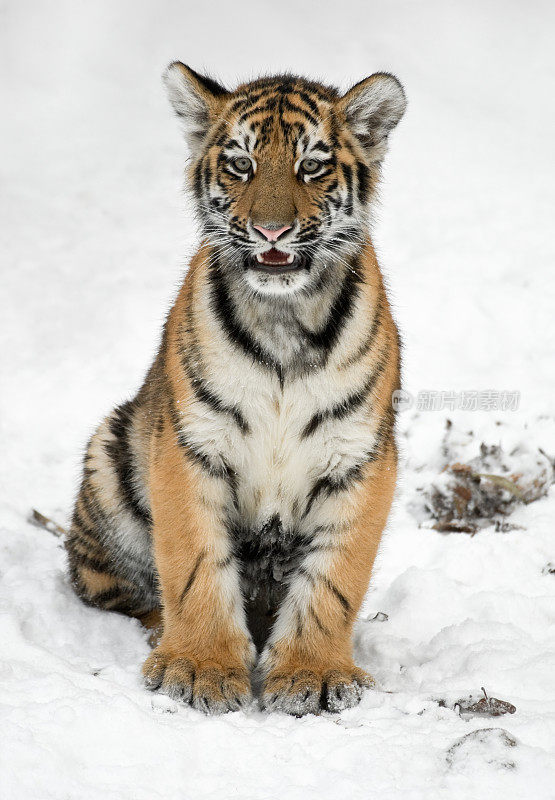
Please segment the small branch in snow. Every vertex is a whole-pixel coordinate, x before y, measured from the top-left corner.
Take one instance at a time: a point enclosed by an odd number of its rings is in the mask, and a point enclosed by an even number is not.
[[[66,529],[62,527],[52,520],[42,514],[33,508],[28,518],[28,522],[37,527],[45,529],[58,538],[64,537],[67,533]]]

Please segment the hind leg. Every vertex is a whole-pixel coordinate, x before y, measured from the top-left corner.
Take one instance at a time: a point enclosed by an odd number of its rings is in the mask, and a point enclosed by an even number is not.
[[[85,555],[82,548],[82,538],[77,538],[73,525],[65,545],[68,551],[72,584],[79,597],[87,604],[99,609],[118,612],[137,619],[149,632],[148,640],[151,647],[156,647],[161,637],[163,630],[161,607],[157,604],[150,608],[157,600],[145,595],[144,588],[132,580],[116,573],[108,559],[103,559],[101,550],[95,549],[93,557]],[[87,565],[83,563],[86,557]]]
[[[123,613],[146,621],[150,628],[155,626],[154,616],[159,607],[156,572],[151,550],[150,515],[136,487],[140,485],[140,455],[133,451],[130,440],[137,438],[135,429],[137,410],[131,403],[116,410],[100,427],[91,440],[86,453],[83,479],[75,506],[71,527],[65,542],[69,563],[70,575],[75,591],[84,602],[97,608]]]
[[[133,564],[122,565],[98,540],[95,530],[86,531],[80,524],[73,522],[66,541],[71,581],[74,589],[80,598],[87,604],[100,609],[118,612],[147,621],[145,627],[151,627],[150,621],[154,612],[158,609],[158,600],[155,593],[154,575],[133,569]]]
[[[65,543],[68,557],[71,582],[77,594],[85,603],[100,609],[119,612],[140,619],[147,628],[156,627],[160,617],[159,603],[157,595],[155,575],[132,563],[121,563],[99,540],[96,529],[85,529],[80,522],[74,520]]]

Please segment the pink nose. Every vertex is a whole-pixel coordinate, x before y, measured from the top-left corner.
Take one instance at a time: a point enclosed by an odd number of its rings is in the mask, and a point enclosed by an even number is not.
[[[280,236],[285,232],[291,229],[292,226],[286,225],[280,228],[273,230],[268,229],[258,225],[252,226],[261,233],[268,241],[273,242],[277,241]]]

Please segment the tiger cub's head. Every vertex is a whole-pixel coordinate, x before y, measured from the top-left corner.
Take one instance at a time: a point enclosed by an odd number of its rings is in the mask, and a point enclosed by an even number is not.
[[[181,121],[192,156],[189,177],[199,210],[204,234],[213,245],[226,269],[245,280],[256,293],[270,294],[308,291],[347,267],[367,235],[368,207],[376,186],[389,135],[404,113],[406,102],[402,86],[393,75],[377,73],[356,84],[344,95],[324,85],[288,75],[259,79],[230,91],[178,61],[167,68],[164,78],[173,108]]]

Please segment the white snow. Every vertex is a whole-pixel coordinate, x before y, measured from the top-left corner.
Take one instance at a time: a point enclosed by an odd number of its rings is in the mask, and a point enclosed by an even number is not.
[[[555,561],[555,493],[519,510],[510,519],[524,528],[501,534],[489,528],[472,537],[421,529],[406,509],[418,486],[435,475],[446,416],[491,445],[499,440],[496,420],[503,419],[515,440],[555,453],[555,343],[552,215],[555,189],[552,97],[554,4],[469,0],[463,3],[357,0],[313,3],[225,2],[20,2],[2,3],[1,80],[3,118],[1,195],[2,229],[0,539],[0,795],[7,800],[141,800],[216,799],[267,800],[529,798],[555,798],[555,576],[544,568]],[[211,719],[142,688],[139,667],[149,651],[145,635],[136,621],[83,607],[69,588],[59,539],[25,522],[31,506],[67,525],[86,439],[103,413],[135,392],[157,346],[161,325],[197,239],[192,214],[180,191],[185,149],[160,85],[162,67],[178,57],[231,83],[270,70],[299,71],[346,87],[375,70],[393,70],[406,85],[410,109],[392,138],[374,235],[405,343],[405,388],[409,391],[515,390],[521,393],[519,411],[406,411],[400,419],[405,466],[386,540],[356,634],[357,661],[376,676],[378,689],[366,693],[360,706],[340,715],[295,719],[256,710]],[[462,718],[451,707],[456,700],[479,692],[482,685],[490,695],[515,704],[515,715]],[[381,611],[388,620],[367,621]]]

